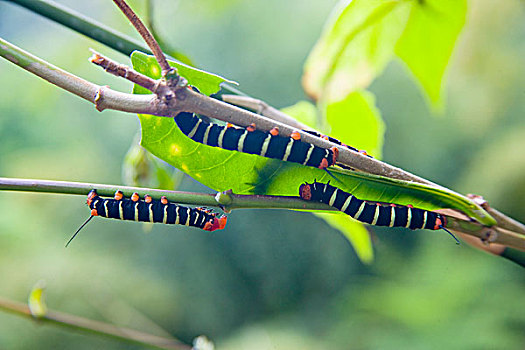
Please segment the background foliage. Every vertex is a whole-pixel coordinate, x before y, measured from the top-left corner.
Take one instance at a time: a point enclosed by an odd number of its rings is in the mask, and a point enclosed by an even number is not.
[[[188,340],[203,332],[227,349],[354,348],[523,348],[525,325],[522,270],[509,262],[489,256],[464,245],[456,247],[445,233],[374,229],[376,262],[363,267],[344,238],[313,215],[282,211],[233,211],[227,230],[213,235],[196,230],[100,220],[93,220],[67,250],[62,244],[88,214],[82,197],[2,192],[0,198],[0,275],[0,295],[23,301],[34,282],[46,279],[48,303],[51,308],[162,334],[163,330]],[[437,117],[430,113],[423,96],[399,60],[387,66],[382,76],[370,86],[387,126],[382,159],[461,192],[482,193],[494,206],[523,221],[525,214],[520,198],[525,194],[523,146],[524,135],[523,111],[525,9],[516,1],[470,0],[466,24],[448,70],[447,112]],[[217,2],[183,1],[155,8],[158,33],[202,67],[240,82],[243,90],[280,108],[305,99],[300,84],[303,62],[316,41],[335,1],[324,1],[305,5],[299,1],[262,1],[244,2],[234,0]],[[116,112],[97,113],[92,106],[41,81],[3,60],[0,64],[0,139],[0,175],[5,176],[113,183],[121,183],[121,163],[138,129],[138,119]],[[126,63],[126,58],[74,33],[19,8],[0,2],[0,31],[5,38],[63,68],[101,84],[129,92],[130,86],[87,64],[89,46]],[[70,332],[1,313],[0,318],[0,349],[77,347],[130,348],[127,344]],[[63,3],[131,35],[135,34],[117,10],[104,1]],[[184,177],[181,189],[207,191],[193,180]],[[143,3],[134,1],[139,13]]]

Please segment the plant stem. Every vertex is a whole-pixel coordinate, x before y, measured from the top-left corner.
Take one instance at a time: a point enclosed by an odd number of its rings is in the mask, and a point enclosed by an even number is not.
[[[175,339],[171,339],[153,335],[128,328],[120,327],[110,324],[60,312],[48,310],[45,315],[35,318],[31,315],[29,307],[25,304],[0,297],[0,309],[22,316],[34,319],[38,322],[47,322],[56,324],[65,327],[89,333],[106,336],[113,338],[154,348],[161,349],[184,350],[190,350],[191,347]]]
[[[20,191],[54,193],[81,195],[85,196],[91,189],[96,189],[99,195],[104,196],[113,196],[116,191],[120,190],[128,197],[135,192],[142,196],[148,194],[157,199],[165,195],[170,201],[183,204],[220,207],[220,205],[215,198],[216,194],[207,194],[178,191],[171,191],[155,189],[135,187],[101,184],[58,181],[28,179],[8,178],[0,178],[0,190]],[[229,194],[231,201],[225,206],[229,209],[254,209],[258,208],[275,209],[323,210],[332,211],[337,210],[325,204],[300,200],[300,197],[286,196],[244,195]]]
[[[145,113],[146,110],[155,115],[162,115],[167,113],[162,103],[160,103],[155,95],[137,95],[118,92],[108,88],[94,84],[61,69],[35,56],[0,38],[0,56],[24,69],[59,87],[76,95],[94,104],[99,111],[106,109],[112,109],[132,113]]]
[[[163,52],[158,43],[140,19],[126,2],[125,0],[113,0],[114,2],[128,19],[129,21],[135,28],[139,33],[153,53],[157,60],[161,68],[162,72],[162,76],[165,77],[169,72],[174,69],[170,66],[166,59]]]

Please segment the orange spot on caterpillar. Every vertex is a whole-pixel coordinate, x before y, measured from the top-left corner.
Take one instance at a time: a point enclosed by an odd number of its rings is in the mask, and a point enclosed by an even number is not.
[[[145,202],[147,203],[151,203],[152,201],[152,197],[150,195],[146,194],[144,197]]]
[[[270,131],[269,131],[272,136],[278,136],[279,134],[279,128],[277,127],[272,128]]]
[[[131,197],[131,199],[133,202],[137,202],[140,198],[138,193],[134,192]]]
[[[325,135],[322,135],[319,137],[325,140],[329,141],[329,137]]]
[[[289,136],[293,139],[296,140],[297,140],[297,141],[301,139],[301,136],[299,132],[295,131]]]
[[[333,157],[332,164],[336,164],[336,161],[339,155],[339,149],[336,147],[331,147],[330,149],[333,153]]]
[[[246,127],[247,131],[252,132],[256,130],[256,126],[255,123],[250,124],[247,128]]]
[[[230,128],[235,126],[234,125],[230,123],[227,123],[226,128]]]
[[[227,221],[227,217],[226,216],[222,216],[222,217],[218,219],[219,223],[219,225],[218,229],[224,229],[226,225]]]
[[[359,154],[360,153],[366,156],[369,154],[367,152],[363,150],[359,150]]]
[[[324,169],[329,166],[327,159],[325,158],[323,158],[319,166],[317,167],[320,169]]]
[[[118,189],[115,193],[114,198],[116,200],[122,200],[124,195],[123,196],[123,192],[119,190]]]
[[[414,208],[413,205],[409,204],[406,206],[409,208]]]
[[[92,209],[91,211],[91,215],[94,216],[98,216],[98,211],[96,209]]]
[[[164,203],[164,205],[168,204],[168,200],[166,196],[162,196],[160,200],[163,205]]]

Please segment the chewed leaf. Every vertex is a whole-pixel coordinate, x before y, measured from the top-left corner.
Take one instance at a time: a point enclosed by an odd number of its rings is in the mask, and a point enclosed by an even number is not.
[[[363,224],[355,220],[344,213],[336,212],[334,213],[316,213],[316,215],[326,221],[329,225],[338,230],[348,239],[354,248],[358,256],[363,263],[372,263],[374,256],[372,242],[368,231]]]
[[[394,47],[405,26],[410,8],[409,2],[390,0],[356,0],[349,2],[343,0],[327,24],[323,33],[310,54],[304,66],[303,86],[308,95],[316,100],[320,99],[324,95],[328,95],[331,100],[339,100],[344,98],[350,93],[356,90],[365,89],[376,76],[380,74],[393,55]]]
[[[467,5],[466,0],[425,0],[423,1],[414,1],[406,27],[395,48],[395,52],[407,65],[415,77],[419,81],[433,106],[438,108],[442,106],[441,95],[444,79],[444,74],[453,50],[457,38],[465,23]]]

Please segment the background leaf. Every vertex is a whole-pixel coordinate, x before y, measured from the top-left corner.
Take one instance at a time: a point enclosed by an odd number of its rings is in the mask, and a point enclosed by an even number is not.
[[[348,95],[342,100],[335,102],[328,102],[321,103],[322,108],[325,119],[329,126],[327,132],[331,136],[336,138],[347,144],[359,149],[367,152],[377,159],[381,159],[385,127],[380,112],[375,106],[375,98],[373,94],[367,91],[356,91]]]
[[[457,38],[465,23],[467,6],[466,0],[425,0],[423,1],[414,1],[406,27],[395,48],[395,52],[407,65],[426,93],[433,107],[442,109],[442,89],[444,85],[444,74],[453,50]]]
[[[376,76],[380,74],[393,55],[394,46],[402,32],[410,10],[408,2],[375,0],[357,0],[349,2],[343,1],[328,22],[323,33],[310,54],[304,66],[303,87],[308,95],[318,101],[323,95],[329,95],[331,100],[341,100],[353,91],[366,88]]]

